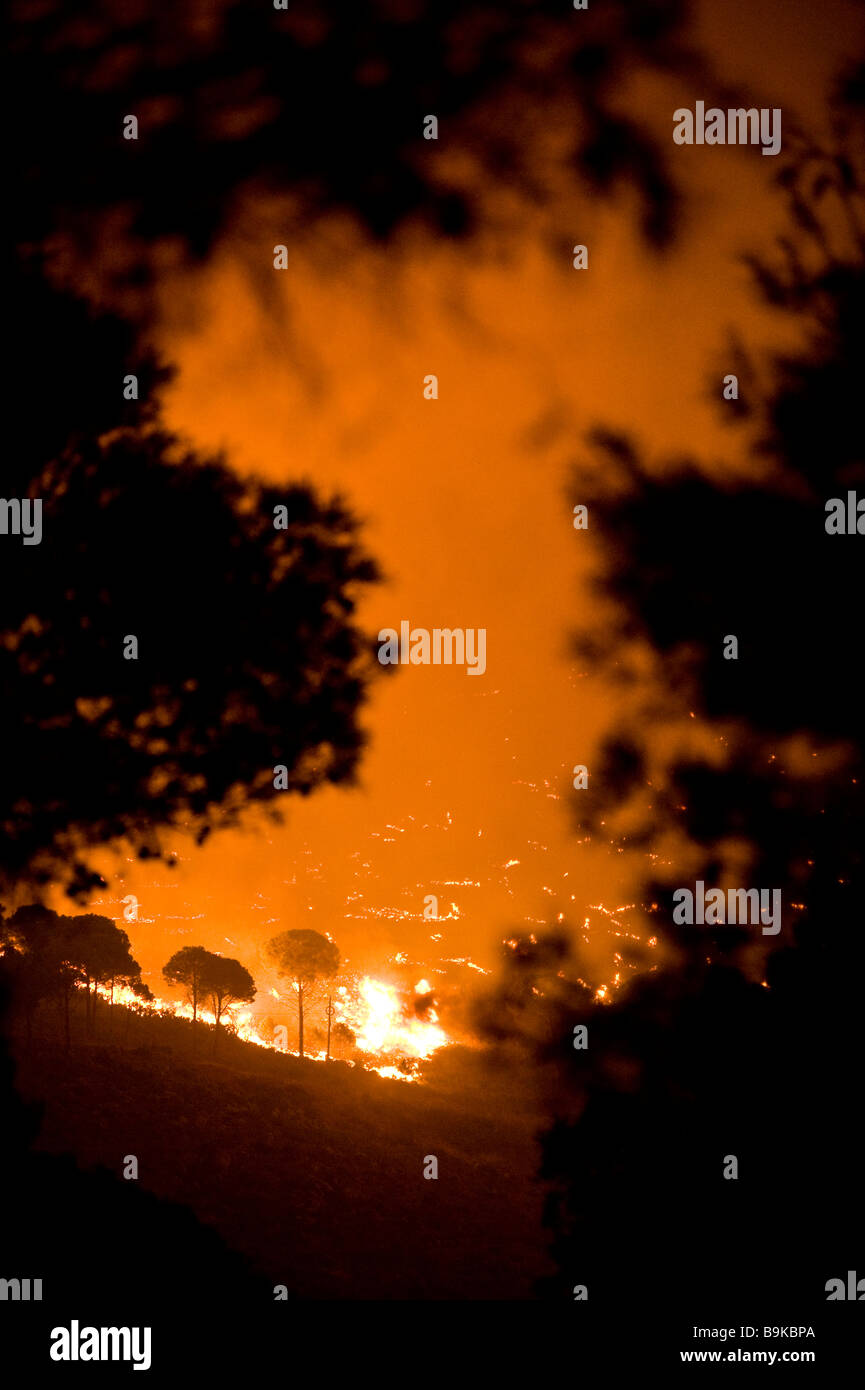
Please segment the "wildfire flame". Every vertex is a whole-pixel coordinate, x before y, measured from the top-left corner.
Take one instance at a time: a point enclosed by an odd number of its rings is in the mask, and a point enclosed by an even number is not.
[[[394,986],[363,976],[354,993],[344,986],[338,989],[334,1002],[336,1017],[353,1031],[357,1050],[364,1054],[418,1060],[427,1059],[450,1041],[438,1023],[435,1011],[427,1008],[424,1019],[410,1014]],[[155,997],[152,1001],[143,1000],[125,985],[117,985],[113,992],[114,1003],[157,1015],[178,1017],[193,1020],[192,1006],[186,1002],[169,1002]],[[260,1034],[252,1010],[230,1011],[223,1017],[223,1023],[229,1023],[239,1038],[254,1045],[282,1052],[283,1048]],[[384,1077],[406,1081],[416,1079],[415,1075],[389,1063],[377,1066],[366,1063],[365,1069],[375,1071]],[[199,1008],[197,1017],[205,1024],[215,1024],[215,1016],[207,1009]],[[424,979],[415,989],[418,994],[430,992],[430,987]],[[107,1000],[113,996],[107,986],[98,986],[100,995]],[[313,1060],[325,1060],[325,1051],[306,1055]]]
[[[378,1054],[395,1052],[411,1058],[427,1058],[450,1040],[438,1024],[435,1010],[429,1009],[425,1019],[408,1016],[395,987],[365,976],[358,984],[358,997],[354,1000],[347,994],[336,1001],[337,1016],[355,1032],[357,1049],[367,1053]]]

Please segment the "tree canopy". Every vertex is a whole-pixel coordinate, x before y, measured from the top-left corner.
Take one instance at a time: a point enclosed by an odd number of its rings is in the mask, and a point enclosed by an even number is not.
[[[548,169],[595,196],[610,196],[626,182],[637,192],[643,231],[659,245],[671,237],[676,204],[666,150],[659,147],[649,120],[618,100],[622,85],[636,69],[652,75],[701,71],[683,36],[689,7],[685,0],[611,0],[578,13],[556,0],[434,0],[405,5],[389,0],[287,2],[284,8],[224,0],[209,6],[206,24],[194,9],[167,16],[156,0],[143,0],[132,11],[119,0],[84,0],[76,5],[18,6],[9,25],[20,121],[9,173],[20,192],[14,203],[15,239],[33,246],[60,228],[64,242],[132,289],[142,290],[153,272],[154,249],[170,247],[173,257],[201,259],[243,208],[244,195],[271,202],[285,241],[329,212],[351,215],[366,233],[385,240],[412,222],[453,239],[504,225],[508,213],[501,193],[535,204],[562,198],[561,186]],[[428,112],[441,123],[438,142],[424,140],[421,127]],[[138,140],[123,139],[124,113],[138,119]],[[555,129],[560,139],[544,148],[539,133]]]
[[[234,1004],[253,1001],[257,989],[251,975],[236,959],[222,956],[201,946],[188,946],[175,953],[165,965],[162,973],[168,984],[184,986],[187,999],[193,1009],[193,1022],[197,1021],[198,1010],[205,1001],[209,1001],[218,1029],[223,1013]]]
[[[203,973],[203,982],[205,991],[209,997],[217,1029],[225,1011],[237,1003],[251,1003],[255,997],[256,987],[251,974],[235,959],[208,952]]]
[[[805,345],[740,372],[745,411],[737,415],[740,446],[751,467],[725,476],[696,458],[666,470],[648,466],[637,444],[607,431],[594,437],[604,461],[593,503],[593,524],[602,538],[598,583],[613,602],[605,631],[584,633],[580,648],[618,670],[633,711],[628,729],[611,738],[581,804],[580,827],[652,855],[643,902],[659,943],[653,970],[622,946],[622,959],[639,970],[610,1006],[562,998],[540,1050],[563,1082],[559,1119],[543,1137],[543,1176],[552,1185],[546,1211],[558,1271],[546,1291],[565,1297],[576,1280],[617,1309],[638,1289],[644,1310],[657,1317],[681,1296],[684,1270],[708,1307],[779,1306],[811,1310],[861,1224],[852,1215],[865,1151],[853,1104],[863,968],[862,733],[863,674],[857,647],[861,538],[827,533],[826,500],[865,491],[857,367],[865,355],[865,182],[848,159],[812,156],[785,178],[794,228],[774,259],[753,259],[759,295],[797,316]],[[671,888],[698,877],[706,882],[782,886],[783,930],[777,939],[737,927],[676,927],[671,920]],[[638,679],[635,651],[655,652],[651,681]],[[578,1053],[571,1045],[572,1024],[589,1022],[589,1047]],[[723,659],[724,634],[739,635],[739,660]],[[731,1157],[737,1160],[739,1181],[726,1180]]]
[[[335,944],[322,934],[308,929],[287,930],[272,938],[267,945],[267,953],[276,965],[279,972],[298,984],[306,986],[321,978],[331,978],[339,967],[340,953]]]
[[[291,980],[297,991],[299,1051],[302,1058],[304,1054],[304,1002],[306,993],[320,980],[331,979],[339,968],[340,954],[335,944],[322,934],[308,929],[287,930],[275,936],[267,943],[266,954],[280,974]]]
[[[19,283],[16,321],[22,326],[20,359],[13,369],[13,394],[32,411],[33,439],[11,469],[16,490],[43,498],[42,543],[0,546],[0,578],[5,596],[0,628],[0,694],[16,735],[6,751],[0,805],[0,886],[61,880],[75,896],[101,881],[89,864],[89,847],[126,838],[140,857],[171,857],[159,838],[166,827],[204,837],[214,826],[234,824],[243,805],[258,801],[278,818],[280,796],[352,779],[363,743],[356,716],[376,667],[372,643],[355,622],[356,602],[378,572],[359,544],[355,519],[339,497],[323,501],[307,486],[270,487],[232,472],[223,459],[198,457],[153,421],[150,404],[136,422],[123,407],[116,347],[124,340],[124,328],[106,316],[78,340],[89,313],[79,302],[46,290],[36,272]],[[61,356],[74,364],[63,412],[40,409],[32,363],[45,333]],[[145,379],[158,380],[159,368],[145,356]]]
[[[170,985],[184,986],[187,1000],[193,1008],[193,1022],[197,1021],[198,1010],[206,994],[205,974],[209,952],[201,946],[192,947],[187,946],[175,953],[163,967],[163,976]]]
[[[91,913],[67,917],[37,903],[20,907],[10,918],[0,918],[1,970],[10,987],[13,1006],[22,1008],[29,1023],[34,1010],[42,1000],[57,997],[63,1000],[67,1046],[69,1041],[69,1008],[71,992],[76,986],[84,986],[88,1028],[94,1025],[98,986],[123,982],[144,998],[150,993],[141,980],[141,967],[133,957],[128,935],[109,918]]]

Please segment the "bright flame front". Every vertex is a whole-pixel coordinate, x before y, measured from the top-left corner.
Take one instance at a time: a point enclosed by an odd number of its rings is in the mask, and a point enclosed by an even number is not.
[[[412,1058],[427,1058],[448,1042],[447,1034],[438,1026],[436,1013],[430,1008],[425,1019],[408,1016],[395,987],[365,976],[359,981],[357,999],[352,999],[347,992],[336,1000],[338,1017],[355,1032],[357,1048],[363,1052],[379,1054],[396,1052]]]
[[[404,1072],[390,1062],[394,1056],[415,1060],[427,1059],[450,1042],[433,1009],[426,1009],[424,1018],[414,1017],[401,1001],[396,988],[365,975],[352,992],[344,985],[338,989],[334,1001],[336,1018],[350,1028],[355,1037],[354,1046],[362,1053],[388,1058],[387,1063],[379,1066],[365,1064],[366,1068],[386,1077],[405,1081],[415,1079],[413,1072]],[[113,991],[113,1002],[144,1012],[193,1019],[193,1009],[186,1001],[169,1002],[156,998],[151,1002],[144,1001],[126,986],[118,985]],[[244,1041],[273,1050],[285,1050],[260,1034],[252,1011],[245,1009],[241,1011],[228,1010],[223,1020]],[[197,1016],[203,1023],[213,1025],[216,1017],[208,1010],[200,1007]],[[306,1053],[311,1060],[325,1060],[325,1051]],[[99,985],[99,993],[108,1001],[112,996],[107,987]],[[425,979],[416,988],[416,993],[425,993],[429,988]]]

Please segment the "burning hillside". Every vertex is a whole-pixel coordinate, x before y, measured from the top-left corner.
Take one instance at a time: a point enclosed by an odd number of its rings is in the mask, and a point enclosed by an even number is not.
[[[350,1065],[360,1065],[385,1077],[403,1080],[418,1079],[420,1063],[451,1042],[439,1024],[428,981],[419,981],[410,1000],[403,997],[397,987],[366,975],[351,983],[338,986],[333,995],[333,1021],[343,1029],[341,1036],[351,1038],[350,1050],[358,1055],[357,1059],[347,1058]],[[227,1017],[228,1027],[244,1041],[276,1051],[298,1053],[287,1044],[293,1030],[294,998],[281,996],[275,988],[269,992],[281,1003],[289,1003],[285,1023],[260,1019],[248,1008],[233,1010]],[[156,996],[148,1001],[125,985],[113,988],[99,986],[101,996],[131,1009],[193,1020],[193,1005],[183,1001],[167,1001]],[[200,1006],[196,1017],[207,1025],[215,1025],[215,1015]],[[326,1048],[306,1052],[310,1060],[325,1061]]]

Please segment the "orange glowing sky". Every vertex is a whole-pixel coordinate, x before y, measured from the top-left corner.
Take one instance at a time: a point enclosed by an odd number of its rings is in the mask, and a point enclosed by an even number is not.
[[[577,844],[568,804],[571,766],[592,762],[601,736],[616,725],[616,696],[568,655],[568,635],[587,613],[586,540],[572,529],[570,476],[586,429],[601,420],[635,431],[654,455],[689,450],[744,466],[707,390],[732,326],[758,347],[790,329],[756,309],[739,252],[768,247],[784,213],[771,185],[775,162],[753,150],[676,148],[675,165],[688,195],[678,247],[665,259],[651,258],[635,234],[627,201],[614,208],[569,195],[555,214],[527,213],[509,250],[432,244],[408,237],[386,251],[371,249],[342,223],[291,246],[288,272],[269,270],[273,245],[286,239],[277,212],[250,207],[238,232],[203,273],[165,288],[160,347],[180,370],[166,397],[168,422],[201,448],[225,450],[233,465],[277,481],[301,478],[344,493],[365,523],[365,540],[388,576],[361,611],[368,630],[399,624],[487,628],[487,672],[477,679],[458,668],[407,668],[375,688],[364,718],[371,737],[358,786],[287,804],[285,827],[218,834],[202,849],[180,846],[181,864],[173,871],[131,862],[94,907],[120,917],[119,901],[130,892],[140,899],[140,922],[126,924],[138,960],[152,973],[182,944],[200,944],[238,956],[256,976],[260,944],[275,931],[300,925],[330,932],[353,966],[387,975],[386,959],[401,951],[429,971],[443,958],[466,958],[490,970],[503,936],[568,910],[603,933],[605,915],[589,906],[632,904],[644,862],[603,843]],[[703,8],[701,23],[722,70],[816,129],[828,79],[851,48],[854,6],[835,0],[817,6],[789,5],[730,0]],[[672,109],[705,94],[636,83],[626,99],[644,102],[661,141],[670,141]],[[436,925],[421,917],[427,892],[460,914]],[[580,240],[589,246],[590,270],[573,271],[569,247]],[[440,400],[422,399],[425,374],[439,375]]]

